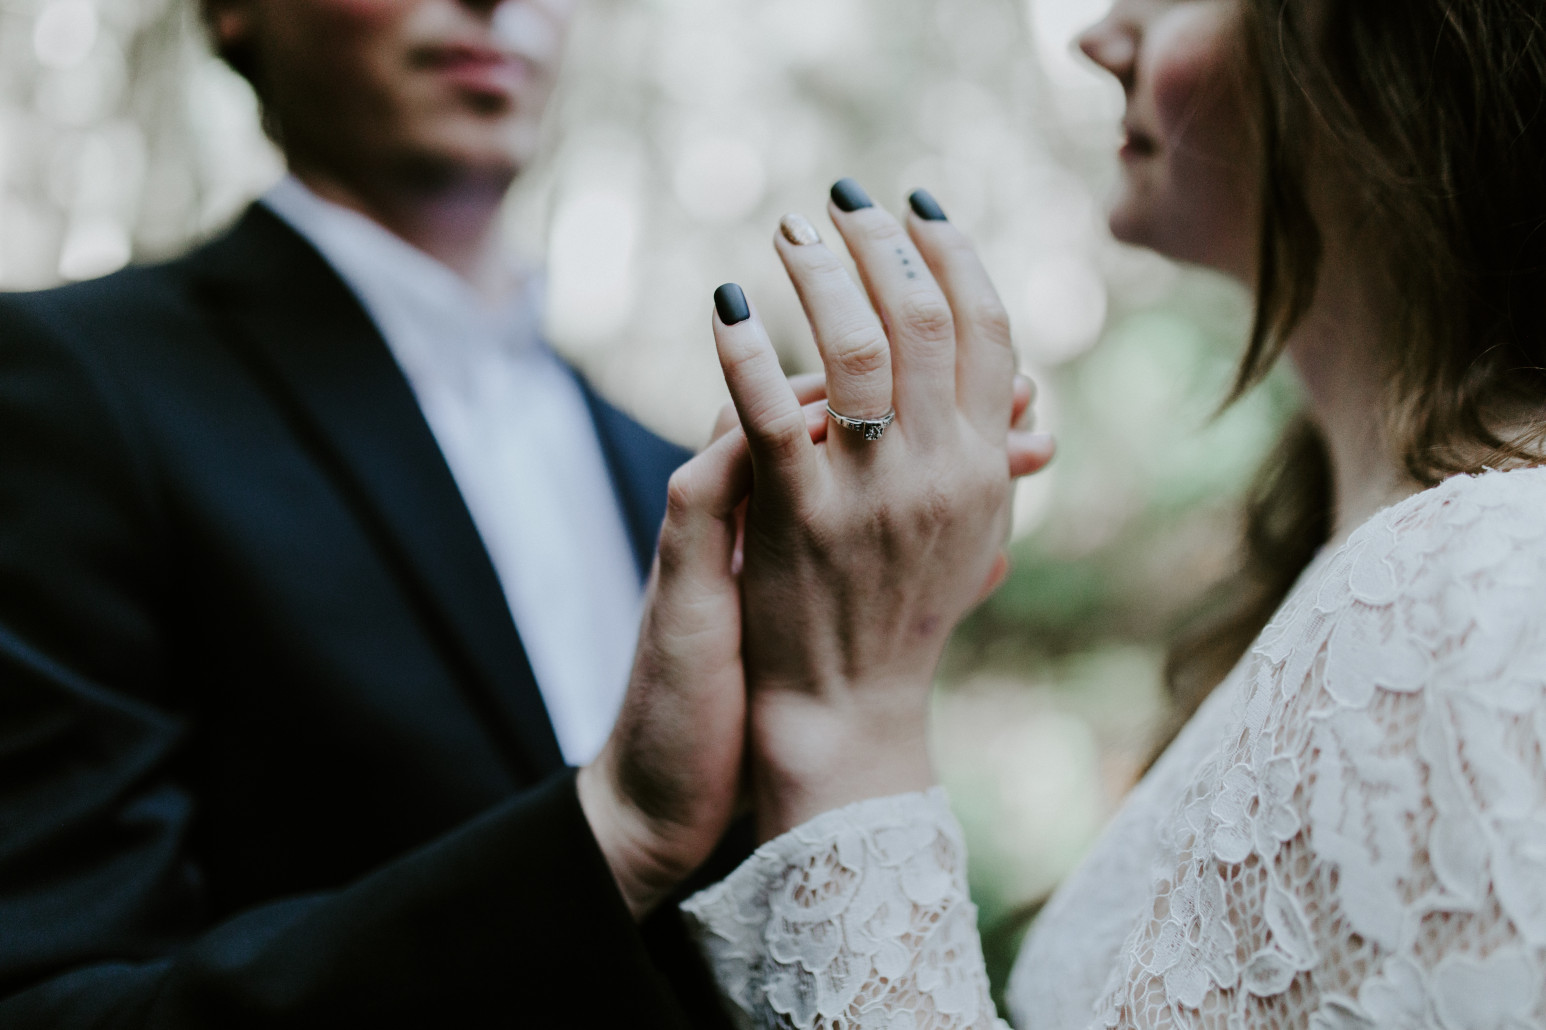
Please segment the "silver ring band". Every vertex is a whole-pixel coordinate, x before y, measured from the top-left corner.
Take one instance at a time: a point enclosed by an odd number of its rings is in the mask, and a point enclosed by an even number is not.
[[[828,402],[826,411],[842,428],[861,433],[864,440],[871,442],[878,441],[895,419],[894,408],[876,419],[856,419],[837,413]]]

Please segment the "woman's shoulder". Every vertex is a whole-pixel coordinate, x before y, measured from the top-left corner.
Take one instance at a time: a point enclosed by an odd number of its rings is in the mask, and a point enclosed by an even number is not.
[[[1259,638],[1252,654],[1283,683],[1299,685],[1314,676],[1334,700],[1360,710],[1381,690],[1406,693],[1436,686],[1496,683],[1501,664],[1536,656],[1546,659],[1546,468],[1526,468],[1451,478],[1382,511],[1357,529],[1343,546],[1319,562]]]
[[[1353,588],[1381,597],[1395,587],[1425,579],[1437,583],[1469,579],[1525,560],[1527,564],[1541,564],[1546,554],[1546,467],[1489,470],[1475,475],[1455,475],[1384,510],[1356,530],[1345,547],[1348,567],[1365,574],[1354,579]],[[1386,576],[1377,575],[1381,564],[1391,570]]]

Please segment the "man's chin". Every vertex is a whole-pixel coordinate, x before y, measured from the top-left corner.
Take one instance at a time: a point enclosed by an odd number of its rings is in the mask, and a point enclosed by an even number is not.
[[[505,190],[529,163],[535,148],[516,145],[514,140],[454,139],[441,138],[421,145],[402,155],[399,165],[400,171],[421,186],[439,190],[448,188]]]

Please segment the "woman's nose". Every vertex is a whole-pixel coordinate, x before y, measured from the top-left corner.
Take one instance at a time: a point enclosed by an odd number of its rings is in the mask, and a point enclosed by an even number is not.
[[[1130,82],[1137,51],[1137,27],[1120,12],[1122,4],[1118,4],[1105,18],[1086,29],[1077,38],[1078,47],[1085,55],[1126,85]]]

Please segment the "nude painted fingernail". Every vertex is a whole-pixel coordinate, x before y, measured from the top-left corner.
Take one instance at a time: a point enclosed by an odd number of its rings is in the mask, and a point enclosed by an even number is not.
[[[821,242],[821,238],[818,232],[809,220],[797,213],[792,213],[784,215],[780,222],[780,230],[785,239],[792,244],[799,246],[816,244]]]

